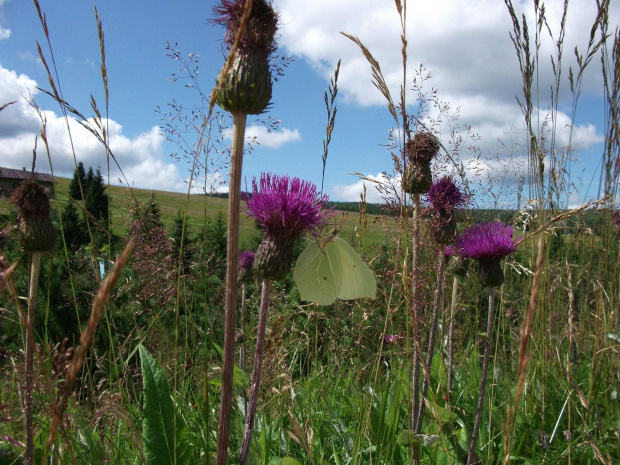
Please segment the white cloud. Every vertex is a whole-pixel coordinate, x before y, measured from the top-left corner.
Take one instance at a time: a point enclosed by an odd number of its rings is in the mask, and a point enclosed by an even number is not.
[[[341,201],[360,201],[360,197],[366,186],[366,203],[384,203],[386,196],[393,198],[395,193],[400,192],[400,178],[396,177],[389,179],[383,172],[376,175],[370,174],[358,179],[355,183],[347,185],[337,185],[332,188],[330,197],[334,200]]]
[[[24,75],[20,75],[0,66],[0,103],[15,102],[0,112],[0,155],[1,165],[10,168],[30,167],[36,137],[38,138],[37,161],[37,169],[41,172],[50,172],[50,165],[44,145],[39,135],[43,124],[41,120],[45,120],[46,135],[49,146],[51,163],[55,174],[61,176],[71,176],[75,166],[74,151],[78,162],[83,162],[85,166],[101,167],[102,174],[107,175],[107,158],[104,146],[96,137],[73,118],[68,119],[69,131],[65,119],[50,111],[41,111],[40,117],[27,99],[37,95],[36,82]],[[111,149],[126,177],[126,181],[112,159],[110,162],[110,182],[116,183],[120,180],[135,187],[171,191],[183,191],[188,188],[184,180],[188,175],[180,173],[178,165],[165,162],[164,144],[165,140],[157,126],[134,137],[128,137],[123,131],[123,126],[113,120],[103,120]],[[96,128],[93,119],[84,122],[92,128]]]
[[[259,125],[251,125],[246,128],[245,138],[248,143],[256,143],[264,147],[277,149],[286,144],[293,142],[301,141],[301,133],[296,129],[292,130],[285,128],[275,131],[271,130],[265,126]],[[225,140],[232,140],[232,129],[230,128],[222,132]]]
[[[494,0],[467,2],[460,0],[443,0],[440,8],[433,2],[410,3],[407,13],[408,63],[407,75],[408,101],[411,105],[416,99],[410,88],[421,62],[426,70],[421,75],[431,74],[431,79],[424,83],[423,92],[438,90],[438,95],[453,108],[460,108],[459,125],[469,125],[481,138],[476,144],[481,152],[496,155],[507,150],[507,134],[522,142],[527,139],[524,127],[524,118],[516,99],[522,95],[523,84],[515,50],[509,34],[514,30],[505,2]],[[295,0],[275,0],[276,7],[281,11],[282,23],[280,45],[289,53],[308,61],[327,82],[332,78],[337,61],[342,58],[338,87],[345,101],[362,106],[385,106],[385,99],[372,83],[370,65],[357,45],[338,32],[342,31],[357,36],[379,63],[395,103],[399,101],[399,92],[403,81],[400,19],[393,2],[378,2],[374,0],[316,0],[308,3]],[[582,54],[586,51],[591,27],[596,16],[596,3],[588,0],[576,0],[569,3],[564,42],[564,57],[558,117],[556,151],[569,145],[571,95],[568,83],[569,66],[576,73],[575,45]],[[536,84],[540,90],[539,108],[540,122],[547,117],[551,87],[555,79],[549,56],[554,55],[564,0],[547,0],[545,4],[547,21],[554,37],[550,38],[545,25],[541,33],[540,58]],[[601,129],[586,121],[573,128],[570,143],[577,152],[589,149],[602,140]],[[599,56],[592,61],[583,78],[583,97],[600,95],[602,88]],[[532,41],[536,22],[531,2],[515,1],[516,16],[526,15]],[[611,2],[609,22],[611,31],[620,21],[620,2]],[[448,128],[443,135],[449,137]]]

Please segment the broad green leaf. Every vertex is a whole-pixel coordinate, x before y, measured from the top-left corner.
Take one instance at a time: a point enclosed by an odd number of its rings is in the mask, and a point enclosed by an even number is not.
[[[154,358],[148,353],[144,347],[139,347],[143,380],[143,392],[144,402],[143,411],[142,434],[144,453],[148,465],[186,465],[188,457],[186,453],[187,448],[182,436],[184,427],[182,420],[179,416],[176,416],[168,382],[161,368]],[[176,418],[176,431],[175,428],[175,416]]]

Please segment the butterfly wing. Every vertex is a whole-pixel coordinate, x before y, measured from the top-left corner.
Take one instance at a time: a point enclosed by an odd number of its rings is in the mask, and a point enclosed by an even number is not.
[[[342,286],[342,280],[343,272],[339,253],[330,247],[331,242],[327,242],[324,251],[316,241],[311,241],[298,258],[293,272],[293,276],[300,294],[301,300],[307,301],[323,305],[329,305],[335,301]]]
[[[332,242],[328,243],[326,247],[329,256],[330,249],[336,251],[339,257],[342,271],[342,283],[338,293],[338,298],[345,300],[351,300],[361,298],[375,298],[376,294],[376,280],[373,272],[362,260],[348,242],[339,237],[335,237]]]

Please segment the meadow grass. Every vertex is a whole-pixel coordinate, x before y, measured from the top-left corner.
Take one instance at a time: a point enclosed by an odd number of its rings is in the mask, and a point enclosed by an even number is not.
[[[341,301],[322,307],[301,301],[291,274],[271,284],[259,404],[247,463],[266,465],[328,464],[591,463],[611,464],[620,462],[620,220],[616,222],[618,173],[617,90],[620,86],[620,37],[613,35],[614,49],[609,51],[597,34],[605,31],[606,2],[601,2],[588,50],[583,52],[570,84],[576,112],[581,75],[599,50],[607,67],[606,93],[610,118],[603,161],[605,182],[595,208],[569,210],[563,202],[567,195],[568,157],[550,141],[546,127],[537,127],[536,45],[546,37],[545,13],[535,1],[536,24],[527,25],[506,2],[514,27],[512,35],[525,85],[520,101],[529,135],[527,194],[530,205],[508,215],[520,239],[517,252],[502,261],[505,280],[493,293],[491,320],[487,324],[489,295],[478,277],[476,262],[458,279],[443,275],[442,248],[433,241],[432,225],[422,213],[420,199],[393,192],[402,201],[390,204],[390,215],[374,216],[361,213],[350,213],[342,231],[372,267],[379,287],[375,300]],[[0,305],[1,348],[0,369],[0,463],[104,464],[215,464],[224,334],[225,258],[208,237],[175,249],[167,238],[178,211],[195,233],[228,208],[227,200],[206,196],[154,192],[159,214],[136,219],[128,213],[133,202],[146,203],[151,197],[148,191],[109,186],[111,231],[129,245],[126,266],[120,262],[102,285],[96,264],[102,255],[122,252],[92,245],[69,251],[64,245],[43,256],[38,292],[39,319],[34,323],[36,379],[29,385],[24,372],[25,316],[29,259],[12,235],[2,238]],[[434,122],[449,115],[428,113],[433,106],[448,108],[424,93],[422,73],[414,77],[419,113],[408,115],[405,95],[391,96],[378,63],[361,41],[349,35],[368,59],[374,83],[387,99],[388,109],[399,129],[389,136],[395,177],[405,172],[405,145],[416,131],[434,131],[444,147],[433,166],[438,175],[455,158],[457,175],[466,173],[458,159],[466,149],[454,128],[438,134]],[[230,427],[230,463],[234,463],[242,442],[251,372],[239,358],[242,345],[249,360],[254,344],[261,298],[259,281],[245,281],[244,334],[237,334]],[[337,73],[329,88],[328,123],[323,162],[327,167],[329,136],[338,126],[335,116]],[[460,217],[459,230],[483,214],[493,220],[507,212],[470,210]],[[253,220],[242,220],[240,239],[249,245],[258,233]],[[58,178],[56,212],[66,203],[69,180]],[[34,433],[32,457],[25,450],[25,417],[30,415]],[[33,393],[33,414],[23,413],[25,383]],[[406,2],[396,2],[406,39]],[[561,40],[556,51],[557,90],[560,86]],[[472,439],[476,416],[481,420],[477,439]],[[0,200],[0,215],[9,211],[5,200]],[[460,178],[465,189],[475,180]]]

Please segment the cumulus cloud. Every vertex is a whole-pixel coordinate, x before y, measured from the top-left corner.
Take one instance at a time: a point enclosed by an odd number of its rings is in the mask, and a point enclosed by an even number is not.
[[[407,13],[408,55],[408,85],[411,89],[414,77],[420,84],[429,73],[431,78],[424,84],[423,91],[438,90],[438,95],[453,108],[460,108],[459,122],[463,125],[470,125],[481,138],[477,144],[481,151],[496,154],[505,149],[507,134],[518,132],[518,139],[526,140],[524,119],[516,98],[522,95],[522,79],[515,50],[509,34],[513,27],[506,5],[495,0],[464,2],[460,0],[445,0],[439,9],[434,2],[418,2]],[[380,64],[383,75],[396,103],[402,85],[401,24],[393,2],[377,2],[373,0],[316,0],[308,3],[295,0],[274,0],[282,15],[281,45],[287,52],[307,60],[327,82],[332,77],[337,61],[342,58],[338,87],[345,100],[359,106],[385,106],[385,99],[371,81],[370,65],[357,45],[338,32],[343,31],[358,37]],[[581,53],[586,53],[590,29],[596,17],[596,3],[586,0],[576,0],[569,4],[564,42],[564,58],[557,125],[557,150],[570,145],[578,151],[588,150],[602,140],[601,131],[588,121],[571,128],[570,108],[572,99],[568,83],[568,67],[577,68],[573,51],[576,45]],[[550,0],[545,3],[548,24],[553,37],[543,27],[537,83],[541,93],[538,101],[540,120],[545,120],[554,76],[549,56],[555,56],[564,0]],[[597,57],[583,75],[582,89],[586,95],[600,95],[602,83]],[[521,21],[524,14],[532,31],[536,23],[531,2],[514,2],[517,16]],[[609,24],[620,22],[620,2],[611,2]],[[415,93],[409,88],[408,102],[415,102]]]
[[[376,175],[370,174],[359,178],[356,182],[348,185],[337,185],[332,188],[330,197],[338,201],[349,201],[351,202],[360,201],[360,197],[366,187],[366,203],[384,203],[386,197],[394,197],[393,192],[400,192],[400,177],[388,178],[383,172]]]
[[[265,126],[261,125],[251,125],[246,128],[245,136],[247,141],[258,144],[264,147],[277,149],[284,145],[289,143],[301,141],[301,135],[298,129],[293,129],[283,128],[276,131],[271,130]],[[223,137],[227,140],[232,140],[232,129],[230,128],[223,132]]]
[[[37,97],[36,82],[28,77],[4,68],[0,65],[0,105],[14,101],[0,112],[0,158],[2,166],[10,168],[30,167],[35,140],[39,137],[37,165],[38,171],[49,172],[51,168],[39,136],[44,120],[47,141],[49,145],[51,162],[56,176],[71,176],[75,166],[74,153],[78,162],[83,162],[85,166],[101,167],[103,175],[107,175],[107,159],[105,147],[84,125],[88,126],[92,129],[96,128],[95,120],[89,119],[81,124],[71,117],[68,121],[52,112],[41,110],[39,115],[29,100]],[[165,140],[158,127],[154,127],[134,137],[128,137],[123,131],[122,125],[111,119],[102,121],[107,131],[110,148],[124,173],[125,178],[112,159],[110,169],[110,182],[115,183],[119,181],[140,188],[176,191],[187,190],[186,175],[180,172],[178,165],[164,162],[165,158],[164,147]]]

